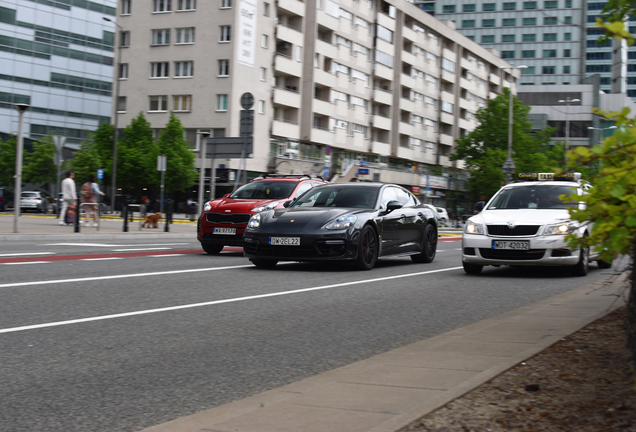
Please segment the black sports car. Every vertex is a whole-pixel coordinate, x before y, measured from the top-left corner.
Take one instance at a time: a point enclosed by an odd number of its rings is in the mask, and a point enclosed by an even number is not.
[[[370,270],[379,258],[411,255],[413,262],[428,263],[435,258],[438,234],[436,212],[433,207],[420,203],[417,198],[404,188],[392,184],[370,183],[342,183],[322,185],[311,189],[295,200],[286,202],[285,207],[255,214],[250,219],[243,238],[244,255],[257,267],[273,267],[280,261],[305,261],[344,260],[353,261],[359,269]]]

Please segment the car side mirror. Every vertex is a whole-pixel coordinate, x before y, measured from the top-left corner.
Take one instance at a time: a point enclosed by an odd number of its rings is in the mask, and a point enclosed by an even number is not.
[[[403,206],[399,201],[395,200],[392,200],[387,203],[387,210],[389,211],[393,211],[397,209],[402,208]]]
[[[476,203],[474,207],[475,212],[478,213],[482,211],[485,206],[485,202],[484,201],[480,201]]]

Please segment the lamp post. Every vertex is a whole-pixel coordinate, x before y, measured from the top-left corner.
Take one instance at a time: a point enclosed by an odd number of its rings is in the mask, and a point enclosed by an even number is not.
[[[210,132],[199,132],[199,146],[200,150],[199,154],[201,167],[200,170],[199,186],[198,195],[198,204],[199,216],[203,210],[204,191],[205,181],[205,175],[204,177],[207,161],[206,156],[207,144],[207,140],[210,136]]]
[[[601,135],[600,139],[601,138],[606,138],[603,136],[603,131],[608,130],[616,129],[619,127],[615,125],[614,125],[612,126],[611,126],[604,128],[588,127],[588,130],[600,131]],[[597,140],[600,142],[601,140],[602,139]]]
[[[511,77],[509,91],[509,107],[508,130],[508,154],[507,159],[503,165],[502,171],[505,175],[505,182],[510,183],[512,176],[516,169],[516,167],[512,158],[512,147],[513,125],[513,104],[512,81],[512,69],[524,69],[529,66],[523,65],[516,66],[512,65],[510,66],[500,66],[500,69],[511,69],[510,75]]]
[[[15,177],[14,192],[14,233],[19,233],[19,225],[21,193],[22,173],[23,151],[23,121],[25,112],[31,107],[27,104],[15,104],[14,107],[19,113],[18,139],[17,140]]]
[[[576,103],[582,101],[579,99],[572,99],[568,97],[564,100],[559,100],[558,103],[565,103],[567,107],[566,117],[565,136],[565,171],[568,171],[569,161],[568,155],[569,147],[569,138],[570,134],[569,128],[570,130],[569,117],[569,107],[570,103]]]
[[[116,193],[117,195],[116,184],[117,152],[118,130],[118,106],[120,90],[120,85],[121,51],[121,40],[123,29],[123,27],[116,22],[104,16],[103,20],[113,23],[119,29],[119,39],[118,37],[119,45],[115,42],[115,47],[117,50],[117,60],[115,70],[115,79],[114,124],[113,153],[112,176],[112,183],[111,187],[112,191],[111,208],[111,212],[115,213]]]

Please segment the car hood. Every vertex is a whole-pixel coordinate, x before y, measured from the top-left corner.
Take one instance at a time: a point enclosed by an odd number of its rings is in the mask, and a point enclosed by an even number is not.
[[[352,209],[340,208],[292,208],[290,209],[282,208],[260,214],[263,216],[263,223],[261,226],[266,229],[280,233],[297,232],[307,230],[319,229],[328,222],[342,215],[349,214],[358,214],[368,212],[368,210],[363,210],[349,211]]]
[[[225,213],[241,213],[250,212],[254,207],[276,201],[280,203],[284,202],[284,200],[260,199],[237,199],[226,197],[210,201],[211,207],[210,211],[217,212],[221,211]]]
[[[476,223],[491,224],[501,224],[505,225],[508,222],[512,221],[519,225],[544,225],[550,223],[555,223],[570,220],[570,216],[568,211],[564,209],[516,209],[512,210],[494,210],[484,211],[477,215],[471,217],[470,220]]]

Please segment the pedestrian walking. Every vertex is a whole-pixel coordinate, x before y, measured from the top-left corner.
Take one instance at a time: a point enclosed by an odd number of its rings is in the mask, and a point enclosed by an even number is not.
[[[99,224],[99,214],[96,203],[98,203],[97,197],[105,195],[99,188],[98,184],[95,181],[95,176],[91,173],[88,177],[88,181],[82,185],[81,192],[82,203],[89,203],[84,208],[86,227],[90,227],[90,216],[93,215],[93,226],[97,227]]]
[[[61,182],[62,196],[62,210],[60,214],[60,225],[68,225],[66,222],[66,215],[70,206],[72,205],[76,205],[77,202],[76,197],[76,186],[74,180],[74,172],[70,170],[66,172],[66,178]]]

